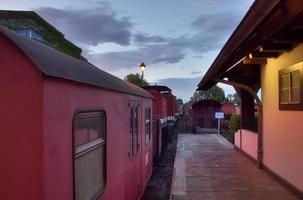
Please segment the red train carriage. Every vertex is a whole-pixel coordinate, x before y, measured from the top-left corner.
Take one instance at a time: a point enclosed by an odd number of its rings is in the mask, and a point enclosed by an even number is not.
[[[166,147],[168,143],[168,138],[172,132],[173,126],[175,122],[175,116],[177,112],[177,104],[176,97],[171,93],[171,89],[166,86],[161,86],[156,85],[152,86],[147,86],[143,88],[151,93],[155,97],[153,101],[153,122],[154,126],[153,141],[153,157],[155,161],[160,157],[163,151]],[[153,163],[156,164],[156,162]]]
[[[167,111],[168,111],[167,104],[167,94],[171,92],[171,91],[172,90],[165,86],[145,86],[144,89],[146,90],[154,96],[153,107],[153,119],[163,119],[167,117],[168,116]]]
[[[17,200],[21,199],[38,200],[84,200],[91,199],[114,200],[130,200],[139,199],[152,172],[151,112],[152,108],[152,96],[144,90],[115,77],[103,71],[92,65],[73,58],[35,41],[25,38],[5,29],[0,28],[0,86],[1,98],[0,102],[1,139],[0,152],[1,156],[0,173],[1,185],[0,189],[1,199]]]
[[[156,85],[154,86],[148,86],[144,87],[144,89],[151,93],[155,98],[153,102],[154,107],[153,116],[154,119],[158,118],[159,119],[165,119],[164,121],[168,119],[168,117],[175,117],[175,116],[178,112],[178,106],[176,97],[173,95],[171,89],[166,86],[160,86]]]
[[[175,118],[176,114],[178,114],[178,106],[176,97],[170,93],[171,94],[168,94],[166,98],[167,98],[167,112],[168,116],[173,117],[171,118]]]

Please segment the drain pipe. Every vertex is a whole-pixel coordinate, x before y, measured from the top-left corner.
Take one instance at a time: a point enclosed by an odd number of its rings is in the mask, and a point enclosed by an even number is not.
[[[263,108],[262,103],[260,99],[257,95],[257,94],[253,89],[248,86],[247,85],[231,81],[216,79],[218,80],[214,80],[214,81],[229,85],[230,85],[237,88],[242,89],[248,92],[253,96],[257,103],[258,111],[258,137],[257,156],[257,166],[260,170],[262,168],[263,152]]]

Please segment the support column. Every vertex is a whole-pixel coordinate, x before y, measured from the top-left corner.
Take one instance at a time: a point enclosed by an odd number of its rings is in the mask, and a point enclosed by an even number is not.
[[[241,112],[242,124],[242,128],[245,129],[253,131],[257,131],[255,125],[255,107],[254,98],[250,93],[245,90],[241,89]]]

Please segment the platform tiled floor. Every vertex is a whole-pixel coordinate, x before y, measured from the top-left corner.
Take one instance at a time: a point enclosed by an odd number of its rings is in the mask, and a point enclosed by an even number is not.
[[[234,150],[232,145],[216,134],[203,134],[199,135],[187,134],[181,134],[179,137],[175,165],[175,174],[172,191],[172,199],[175,200],[293,200],[298,199],[291,193],[270,177],[263,171],[256,168],[252,162],[238,152]]]

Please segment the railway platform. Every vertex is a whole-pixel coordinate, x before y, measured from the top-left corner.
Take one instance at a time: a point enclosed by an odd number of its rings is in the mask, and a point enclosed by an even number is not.
[[[234,149],[233,145],[217,134],[180,134],[178,140],[177,152],[175,161],[171,197],[172,200],[241,200],[295,200],[299,199],[273,179],[265,172],[256,168],[254,163]]]

